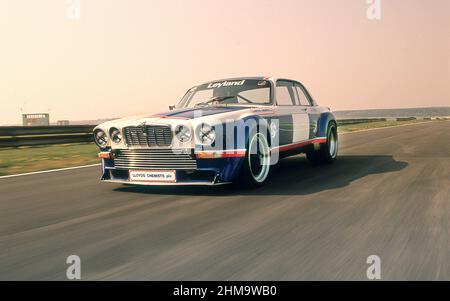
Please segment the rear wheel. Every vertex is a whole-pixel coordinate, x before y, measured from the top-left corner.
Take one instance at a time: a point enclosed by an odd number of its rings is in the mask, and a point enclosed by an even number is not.
[[[245,159],[242,167],[241,176],[238,180],[241,185],[245,187],[258,187],[263,185],[266,183],[269,176],[270,168],[270,149],[269,144],[265,135],[261,133],[255,133],[249,140]]]
[[[327,133],[327,142],[320,144],[319,149],[315,151],[308,152],[306,155],[309,161],[314,164],[331,163],[335,161],[337,157],[338,151],[338,137],[336,124],[334,122],[330,122],[328,126]]]

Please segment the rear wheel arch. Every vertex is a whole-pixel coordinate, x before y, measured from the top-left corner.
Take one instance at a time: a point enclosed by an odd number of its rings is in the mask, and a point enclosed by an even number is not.
[[[318,150],[313,150],[306,153],[306,155],[309,161],[314,164],[328,163],[332,163],[336,160],[338,152],[339,147],[337,129],[337,122],[330,120],[327,125],[327,130],[324,136],[327,140],[323,143],[321,143]]]
[[[325,112],[320,115],[318,122],[317,137],[326,137],[329,124],[332,122],[334,123],[337,128],[338,125],[335,116],[330,112]]]

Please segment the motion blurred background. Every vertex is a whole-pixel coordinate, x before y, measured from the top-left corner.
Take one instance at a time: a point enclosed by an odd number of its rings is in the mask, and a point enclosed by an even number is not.
[[[21,113],[50,113],[51,121],[62,120],[78,121],[95,120],[166,110],[168,105],[176,103],[188,88],[201,82],[225,77],[255,75],[277,75],[299,80],[308,86],[319,103],[331,106],[333,110],[450,106],[450,0],[381,0],[381,20],[371,20],[366,16],[369,5],[366,0],[219,1],[203,0],[184,1],[40,0],[0,0],[0,98],[1,102],[0,125],[21,125]],[[79,18],[71,18],[71,9],[79,4]]]

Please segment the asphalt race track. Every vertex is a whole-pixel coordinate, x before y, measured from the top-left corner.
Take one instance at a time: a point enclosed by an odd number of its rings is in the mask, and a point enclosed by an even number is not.
[[[382,280],[450,280],[450,122],[441,121],[341,135],[340,157],[334,165],[313,167],[302,156],[286,159],[273,171],[270,184],[258,190],[247,191],[229,187],[152,188],[100,183],[98,167],[0,179],[0,280],[66,280],[66,257],[73,254],[81,257],[82,280],[362,280],[366,279],[367,257],[372,254],[380,256]]]

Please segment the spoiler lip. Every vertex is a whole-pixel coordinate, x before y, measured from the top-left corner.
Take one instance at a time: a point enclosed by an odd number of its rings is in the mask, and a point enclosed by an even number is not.
[[[217,186],[231,184],[231,182],[218,182],[200,181],[178,182],[165,183],[163,182],[136,182],[125,180],[102,180],[102,182],[114,183],[127,184],[133,185],[148,186]]]

